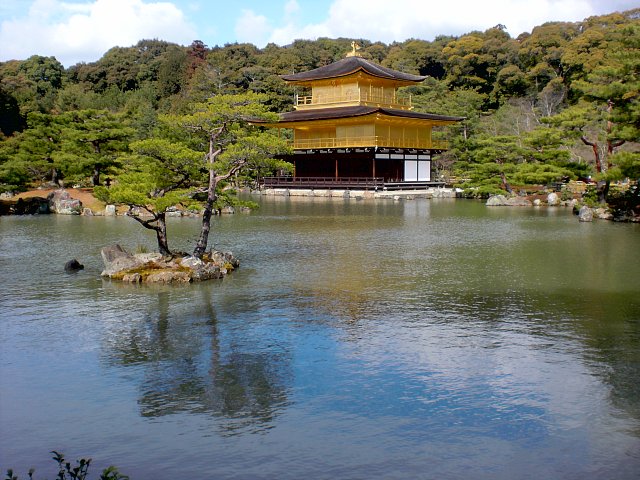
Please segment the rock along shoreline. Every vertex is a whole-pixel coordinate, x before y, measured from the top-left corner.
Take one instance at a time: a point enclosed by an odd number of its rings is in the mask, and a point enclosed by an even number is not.
[[[591,222],[595,219],[607,220],[621,222],[640,223],[640,217],[632,215],[626,215],[615,217],[609,208],[603,207],[597,207],[593,208],[586,205],[582,205],[578,199],[565,200],[561,200],[559,195],[555,193],[549,193],[544,201],[537,199],[531,201],[525,197],[501,195],[491,195],[486,202],[486,206],[491,207],[539,207],[543,206],[550,207],[570,207],[580,222]]]
[[[56,189],[46,188],[26,192],[16,195],[0,194],[0,215],[27,215],[48,214],[94,216],[138,216],[143,217],[150,215],[142,209],[137,208],[131,209],[110,204],[105,204],[94,197],[90,188],[82,188]],[[200,211],[181,209],[177,207],[170,207],[166,213],[166,217],[191,217],[196,218],[202,216]],[[246,207],[237,207],[229,206],[215,211],[215,214],[234,214],[238,211],[242,213],[249,213],[250,209]]]

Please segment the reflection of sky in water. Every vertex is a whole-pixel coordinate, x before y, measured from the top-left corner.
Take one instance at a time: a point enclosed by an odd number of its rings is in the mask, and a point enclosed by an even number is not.
[[[334,330],[330,338],[323,334],[305,339],[301,348],[296,349],[295,393],[290,400],[304,405],[308,415],[332,419],[336,424],[338,438],[343,424],[346,431],[357,427],[363,436],[379,437],[386,449],[400,456],[408,450],[419,455],[434,455],[432,467],[450,473],[452,466],[475,469],[474,478],[492,478],[488,473],[499,465],[504,478],[517,474],[518,478],[534,478],[542,471],[551,475],[575,473],[568,464],[585,466],[586,470],[610,467],[609,449],[613,446],[631,454],[639,443],[621,432],[626,421],[609,417],[608,390],[585,364],[578,353],[582,348],[580,342],[564,338],[552,339],[511,331],[509,325],[488,331],[485,325],[437,322],[427,325],[400,327],[389,322],[369,322],[357,332]],[[407,469],[416,468],[415,459],[406,458]],[[514,457],[512,470],[505,466],[510,455]],[[534,469],[530,475],[521,469],[526,465]]]
[[[304,344],[309,351],[297,351],[296,357],[301,365],[295,376],[299,381],[306,380],[304,391],[311,397],[323,392],[329,396],[323,407],[372,417],[385,416],[411,417],[426,423],[423,427],[427,435],[431,426],[481,428],[499,437],[516,438],[533,434],[544,435],[553,420],[550,401],[561,401],[563,384],[548,376],[554,374],[553,369],[536,357],[535,351],[523,352],[520,344],[514,344],[511,352],[502,345],[477,345],[477,339],[465,343],[474,334],[467,329],[457,332],[443,325],[433,325],[433,331],[424,328],[407,330],[385,327],[381,332],[370,325],[366,340],[353,343],[337,344],[321,336],[316,345],[311,345],[308,338]],[[451,342],[458,334],[462,341],[457,346]],[[558,368],[557,376],[567,374],[566,368]],[[511,335],[512,339],[504,338],[498,341],[516,340],[516,335]],[[322,360],[313,360],[322,351]],[[440,342],[446,337],[447,343]],[[498,339],[492,338],[490,344]]]

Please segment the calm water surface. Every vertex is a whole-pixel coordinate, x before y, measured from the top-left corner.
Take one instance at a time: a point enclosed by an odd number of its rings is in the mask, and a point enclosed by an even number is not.
[[[113,463],[133,479],[215,478],[220,479],[631,479],[640,477],[640,226],[598,222],[582,224],[566,210],[488,208],[472,201],[375,201],[293,199],[265,199],[259,212],[215,219],[212,239],[218,249],[234,251],[242,260],[241,268],[223,281],[183,287],[138,287],[101,280],[100,247],[117,242],[134,251],[139,244],[154,249],[153,236],[129,219],[51,216],[0,217],[0,383],[0,469],[14,468],[22,479],[33,465],[38,479],[55,477],[49,450],[63,451],[69,459],[93,456],[96,472]],[[197,234],[197,219],[179,219],[169,223],[171,247],[189,250]],[[75,257],[85,264],[85,270],[73,276],[63,273],[64,262]]]

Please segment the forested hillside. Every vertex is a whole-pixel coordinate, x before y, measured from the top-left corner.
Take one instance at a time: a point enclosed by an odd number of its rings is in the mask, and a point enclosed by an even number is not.
[[[441,36],[432,41],[415,39],[389,45],[364,39],[334,39],[300,40],[283,47],[272,44],[260,49],[250,44],[232,44],[210,48],[197,39],[188,48],[159,40],[141,40],[136,46],[111,48],[98,62],[78,64],[66,69],[53,57],[34,56],[26,60],[0,63],[0,190],[15,191],[45,182],[100,185],[104,179],[118,174],[133,142],[174,133],[163,127],[163,119],[189,114],[193,105],[215,95],[251,92],[266,94],[268,110],[279,112],[293,109],[293,91],[278,75],[312,69],[343,58],[353,40],[361,44],[361,56],[400,71],[429,76],[422,85],[406,88],[417,111],[465,116],[466,122],[437,133],[453,147],[436,161],[437,175],[478,195],[519,186],[545,184],[563,179],[587,177],[612,181],[640,177],[639,145],[640,119],[640,8],[625,12],[589,18],[577,23],[552,22],[537,27],[531,32],[512,39],[502,25],[458,37]]]

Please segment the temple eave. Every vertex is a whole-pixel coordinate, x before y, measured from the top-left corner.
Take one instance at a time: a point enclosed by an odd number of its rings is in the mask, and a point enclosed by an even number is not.
[[[401,110],[377,107],[359,106],[304,110],[298,110],[281,114],[281,119],[276,122],[263,122],[258,120],[251,123],[274,128],[294,128],[319,122],[333,121],[337,122],[352,119],[371,117],[376,119],[396,122],[403,121],[407,122],[426,123],[433,125],[448,125],[463,121],[465,117],[455,117],[430,114],[425,114],[407,110]]]

